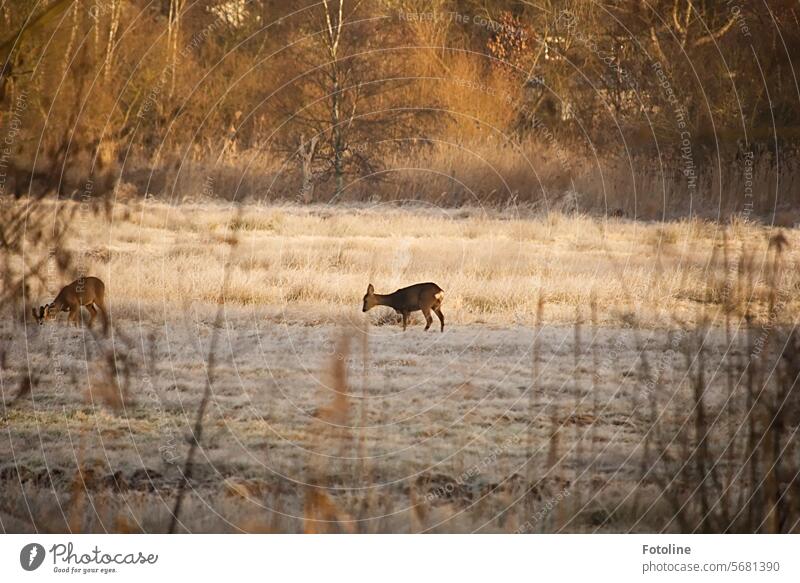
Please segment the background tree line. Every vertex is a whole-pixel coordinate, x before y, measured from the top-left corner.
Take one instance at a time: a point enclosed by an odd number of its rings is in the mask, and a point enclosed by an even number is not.
[[[55,0],[46,2],[0,0],[0,109],[3,146],[1,196],[55,192],[67,198],[113,192],[137,197],[149,193],[185,199],[203,195],[318,201],[375,198],[420,198],[450,204],[558,201],[568,190],[580,194],[584,206],[647,214],[688,208],[687,203],[721,204],[734,213],[746,209],[746,159],[754,160],[757,212],[774,211],[776,187],[779,206],[798,203],[795,148],[800,120],[795,62],[800,51],[797,2],[777,0],[762,3],[667,0],[613,2],[469,0],[382,0],[299,2],[268,0]]]

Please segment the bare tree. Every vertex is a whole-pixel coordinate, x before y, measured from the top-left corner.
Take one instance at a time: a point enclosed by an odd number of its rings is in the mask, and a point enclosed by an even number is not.
[[[346,64],[339,59],[344,19],[344,8],[345,0],[337,0],[338,10],[332,9],[328,0],[323,0],[326,34],[322,37],[329,60],[327,71],[331,86],[330,99],[331,144],[333,152],[333,169],[336,182],[336,195],[340,194],[343,188],[343,157],[347,146],[345,138],[345,129],[343,125],[343,100],[342,95],[343,81],[346,77]],[[354,99],[350,113],[350,124],[356,109],[357,99]]]

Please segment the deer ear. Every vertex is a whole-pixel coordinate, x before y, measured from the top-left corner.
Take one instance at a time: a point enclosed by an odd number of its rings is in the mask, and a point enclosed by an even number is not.
[[[368,284],[367,293],[369,295],[374,293],[374,288],[372,284],[370,284],[372,283]]]

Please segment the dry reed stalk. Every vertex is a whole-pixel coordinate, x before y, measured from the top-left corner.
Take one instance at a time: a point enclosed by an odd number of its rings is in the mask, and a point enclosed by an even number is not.
[[[367,483],[367,475],[369,471],[367,465],[366,428],[368,424],[368,414],[367,405],[369,397],[369,392],[368,388],[369,384],[369,321],[364,318],[365,324],[357,330],[361,335],[361,345],[362,367],[360,416],[358,435],[358,456],[357,473],[355,477],[357,484],[362,485]]]
[[[580,372],[581,360],[583,350],[581,333],[582,329],[582,315],[580,307],[576,307],[576,312],[574,328],[573,363],[573,380],[574,402],[572,415],[573,419],[574,431],[573,460],[574,471],[571,486],[575,492],[572,497],[572,511],[569,517],[571,521],[582,506],[582,488],[577,486],[578,478],[581,474],[583,455],[583,436],[588,429],[581,429],[579,419],[581,418],[580,411],[582,399],[580,395],[581,389],[581,381],[582,376]],[[565,504],[559,504],[560,508]]]
[[[172,512],[168,533],[172,534],[176,532],[187,487],[189,487],[193,472],[193,462],[203,434],[205,413],[210,400],[215,376],[216,356],[219,333],[224,320],[225,294],[228,288],[230,270],[225,266],[222,283],[217,301],[217,306],[207,359],[206,372],[206,381],[201,401],[198,407],[190,441],[190,445],[182,471],[182,479],[179,486]],[[238,246],[238,238],[235,234],[224,238],[231,249]],[[237,216],[240,221],[242,210],[239,206]]]
[[[551,483],[555,484],[554,488],[548,489],[549,496],[552,497],[559,491],[567,485],[563,464],[559,462],[560,432],[560,426],[557,419],[557,407],[556,412],[551,418],[552,425],[547,458],[548,473],[552,472]],[[553,517],[553,522],[550,527],[549,532],[559,532],[562,527],[565,523],[565,518],[563,505],[558,504],[555,512],[550,513]]]
[[[766,403],[766,422],[764,430],[766,434],[764,447],[768,461],[767,473],[764,487],[765,501],[764,519],[761,524],[766,524],[768,534],[781,532],[780,523],[780,506],[782,498],[779,491],[779,480],[777,473],[781,463],[781,442],[784,426],[783,414],[785,401],[781,399],[781,387],[777,379],[773,381],[777,385],[774,397],[774,404]],[[781,231],[770,238],[769,248],[774,250],[769,285],[769,316],[777,322],[776,299],[779,292],[778,287],[781,275],[783,249],[789,244]]]
[[[732,501],[738,511],[730,513],[726,522],[725,533],[734,528],[736,517],[740,514],[744,500],[744,468],[735,460],[740,459],[742,464],[748,464],[748,441],[747,432],[742,432],[740,423],[744,423],[740,416],[746,411],[752,372],[750,368],[752,351],[751,320],[746,299],[750,297],[749,289],[752,284],[752,255],[744,243],[736,268],[737,272],[736,283],[736,308],[739,315],[738,331],[737,331],[739,355],[736,362],[737,379],[730,400],[730,411],[731,423],[736,423],[736,430],[731,438],[731,454],[728,487],[731,491],[727,498],[730,507]],[[740,390],[743,376],[745,380],[744,391]],[[741,392],[745,393],[743,399]]]
[[[250,534],[280,534],[281,532],[273,527],[272,522],[259,517],[249,515],[244,518],[236,522],[236,527],[242,532]]]
[[[84,465],[85,459],[85,430],[81,426],[79,437],[79,442],[78,451],[76,457],[76,470],[71,483],[70,490],[70,498],[68,504],[68,529],[71,534],[77,534],[83,532],[83,521],[85,516],[87,491],[86,477],[88,474]]]
[[[0,417],[0,421],[5,421],[10,408],[18,402],[32,393],[32,388],[38,384],[38,378],[33,372],[20,377],[17,393],[7,402],[5,398],[5,394],[0,395],[4,407]],[[7,351],[5,347],[0,347],[0,387],[6,386],[6,382],[4,376],[4,371],[8,370],[7,363]]]
[[[317,488],[311,487],[306,490],[304,509],[304,533],[313,534],[343,532],[351,534],[355,532],[355,521],[335,503],[327,493]]]
[[[700,518],[699,530],[703,533],[710,532],[709,516],[710,500],[708,483],[709,477],[713,478],[715,465],[711,462],[708,444],[709,428],[707,420],[705,401],[706,383],[706,361],[705,334],[702,334],[703,338],[700,342],[697,354],[697,372],[693,384],[693,390],[694,443],[693,459],[696,467],[697,477],[700,481],[695,491],[699,488],[700,496]]]
[[[141,532],[141,530],[138,526],[135,521],[131,520],[124,512],[117,511],[114,517],[113,524],[113,532],[126,534],[137,533]]]
[[[695,467],[697,485],[692,490],[692,497],[699,495],[700,508],[698,521],[693,530],[703,533],[714,532],[714,517],[711,513],[711,500],[717,498],[711,491],[721,492],[722,486],[717,474],[718,462],[712,458],[709,446],[709,439],[714,425],[709,426],[706,402],[706,394],[708,387],[706,380],[706,365],[707,357],[706,340],[710,332],[710,317],[708,310],[715,298],[716,284],[712,277],[708,277],[706,283],[706,301],[702,307],[700,321],[694,332],[697,343],[697,349],[694,358],[696,362],[696,373],[694,377],[689,374],[693,390],[692,399],[693,407],[691,412],[694,432],[692,457],[690,461]],[[713,269],[720,260],[717,246],[713,247],[709,264]],[[725,309],[723,298],[723,310]]]
[[[741,488],[740,509],[745,502],[747,506],[745,529],[749,529],[755,522],[755,506],[747,493],[755,493],[758,482],[758,475],[759,461],[756,444],[757,440],[757,434],[755,410],[757,397],[756,392],[756,380],[758,376],[758,359],[754,358],[753,328],[748,317],[747,339],[748,343],[747,349],[748,359],[746,371],[746,402],[747,440],[744,458],[749,470],[749,483],[746,488]]]
[[[546,299],[540,288],[538,296],[533,328],[532,363],[532,378],[529,390],[527,436],[526,491],[524,508],[526,516],[531,516],[533,512],[533,499],[534,479],[533,475],[534,463],[534,450],[535,432],[534,421],[537,417],[535,403],[535,397],[541,382],[540,373],[540,336]]]
[[[647,354],[646,347],[641,337],[640,320],[638,316],[633,316],[631,323],[638,360],[637,364],[640,371],[639,375],[639,379],[649,379],[661,374],[660,370],[653,375]],[[643,480],[647,473],[647,468],[649,461],[647,454],[649,443],[647,437],[652,426],[650,426],[646,435],[644,446],[640,457],[639,470],[639,479],[633,487],[634,491],[632,504],[634,516],[638,516],[641,503],[642,487]],[[645,385],[641,390],[635,390],[633,395],[632,412],[628,419],[636,426],[638,425],[633,417],[638,414],[641,406],[639,401],[641,392],[647,394],[647,389]]]
[[[316,417],[328,424],[337,426],[340,430],[348,428],[344,426],[349,421],[350,411],[350,403],[347,379],[347,362],[350,351],[350,336],[342,334],[337,345],[336,353],[331,360],[329,378],[333,396],[328,405],[319,408]]]
[[[549,484],[554,487],[549,487],[545,489],[549,496],[553,497],[566,483],[563,472],[564,468],[561,462],[559,450],[560,449],[561,431],[562,424],[560,420],[560,410],[558,404],[552,400],[548,405],[550,417],[550,435],[549,439],[545,475],[550,477]],[[552,512],[548,514],[548,518],[551,523],[548,528],[548,532],[558,532],[564,523],[564,519],[562,505],[558,505],[556,512]]]
[[[590,477],[589,483],[592,483],[594,477],[597,457],[597,449],[599,441],[598,431],[599,419],[599,397],[600,375],[600,363],[598,350],[595,348],[592,352],[592,365],[593,369],[592,378],[592,415],[593,421],[590,427],[591,434],[590,441],[590,463],[587,471]],[[590,300],[590,308],[592,331],[592,335],[596,340],[599,331],[597,309],[597,299],[593,290]]]
[[[32,388],[38,384],[38,377],[34,374],[20,378],[19,386],[16,394],[9,402],[7,406],[9,408],[32,393]],[[1,419],[5,419],[5,412],[3,416]],[[2,376],[0,374],[0,381],[2,380]]]
[[[428,508],[427,503],[423,497],[421,500],[417,494],[416,480],[411,479],[409,486],[409,502],[411,507],[410,518],[410,533],[417,533],[423,532],[427,524],[428,518]]]
[[[94,404],[96,399],[101,403],[117,413],[123,410],[130,399],[129,385],[130,381],[130,367],[125,367],[123,375],[121,375],[118,368],[118,363],[122,364],[127,361],[124,352],[120,351],[116,353],[108,351],[103,358],[94,368],[94,373],[91,380],[86,386],[84,392],[84,398],[87,403]],[[119,382],[121,376],[125,381],[121,386]]]
[[[334,394],[329,403],[316,409],[315,417],[324,424],[323,428],[314,432],[317,437],[317,449],[321,449],[324,440],[336,445],[343,456],[352,444],[352,429],[349,425],[351,414],[351,405],[349,396],[347,374],[347,364],[350,351],[350,336],[343,331],[337,342],[335,351],[329,366],[329,378],[328,385]],[[336,473],[332,466],[325,468],[321,463],[309,463],[312,474],[308,480],[311,485],[307,488],[304,509],[304,532],[317,532],[330,531],[336,527],[348,532],[353,532],[355,528],[351,517],[337,505],[325,490],[329,477]],[[350,474],[354,473],[352,467]]]
[[[175,533],[179,523],[179,519],[186,491],[190,484],[193,473],[193,464],[197,449],[200,445],[203,433],[205,412],[211,395],[211,372],[215,364],[212,356],[209,356],[209,378],[206,383],[201,401],[197,411],[190,441],[190,446],[184,464],[182,471],[182,477],[172,512],[172,516],[168,531],[171,534]]]
[[[724,406],[724,418],[718,417],[726,428],[734,428],[736,413],[736,372],[739,362],[731,357],[734,347],[731,317],[736,312],[739,299],[736,295],[736,290],[731,290],[728,278],[730,267],[728,226],[723,231],[723,268],[726,275],[726,288],[727,295],[724,306],[725,352],[720,366],[724,367],[727,394]],[[727,444],[724,466],[720,472],[722,492],[719,504],[721,515],[721,522],[726,528],[730,526],[731,518],[730,514],[732,490],[734,484],[736,468],[735,460],[736,456],[737,435],[734,431]]]

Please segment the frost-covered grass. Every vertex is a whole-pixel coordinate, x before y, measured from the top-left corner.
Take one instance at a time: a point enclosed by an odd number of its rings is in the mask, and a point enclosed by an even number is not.
[[[731,368],[744,361],[744,311],[763,319],[768,299],[762,270],[770,256],[764,227],[739,224],[727,227],[727,248],[719,228],[706,223],[646,224],[557,215],[545,217],[464,210],[351,207],[249,207],[239,210],[210,205],[177,207],[149,204],[116,208],[111,223],[89,216],[70,243],[92,273],[105,280],[114,329],[110,337],[57,324],[28,328],[7,309],[3,321],[0,526],[6,531],[164,531],[168,525],[196,415],[208,379],[212,389],[181,522],[190,531],[613,531],[674,529],[673,513],[649,469],[653,419],[660,421],[663,450],[673,456],[693,404],[684,348],[703,319],[705,404],[712,409],[726,403]],[[420,317],[405,333],[378,309],[363,316],[360,301],[369,281],[381,292],[428,279],[445,288],[446,332],[423,332]],[[797,303],[792,293],[783,293],[771,326],[781,324]],[[69,277],[54,275],[44,289],[31,289],[41,301],[50,300]],[[797,288],[797,270],[786,269],[778,293]],[[788,262],[799,237],[789,230]],[[747,278],[739,277],[737,263],[749,265]],[[732,327],[723,329],[725,309]]]

